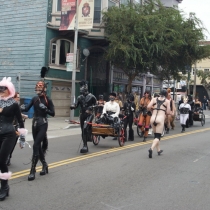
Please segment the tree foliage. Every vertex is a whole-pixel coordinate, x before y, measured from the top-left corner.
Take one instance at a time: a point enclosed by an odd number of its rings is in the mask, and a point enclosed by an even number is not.
[[[138,74],[145,73],[149,71],[154,74],[161,76],[161,79],[178,78],[180,70],[184,70],[186,65],[190,65],[196,61],[208,55],[203,53],[207,53],[203,46],[199,46],[199,41],[204,38],[202,25],[193,12],[189,18],[185,18],[182,12],[173,8],[166,8],[158,1],[147,0],[148,3],[143,5],[138,4],[136,5],[130,4],[119,7],[111,7],[108,11],[104,12],[103,21],[105,28],[106,36],[109,42],[109,46],[107,50],[106,57],[114,66],[123,70],[128,77],[130,86],[132,81]]]

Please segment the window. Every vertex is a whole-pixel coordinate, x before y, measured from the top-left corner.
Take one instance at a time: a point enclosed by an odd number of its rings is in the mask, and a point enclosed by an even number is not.
[[[65,67],[66,63],[66,54],[69,53],[73,53],[74,49],[74,43],[68,40],[63,39],[59,39],[51,42],[51,51],[50,64],[54,64],[58,66]],[[77,50],[77,69],[79,65],[79,50]]]
[[[209,69],[204,69],[204,72],[209,72]]]
[[[101,21],[101,0],[95,0],[94,3],[94,21],[92,22],[96,23],[100,23]]]
[[[111,7],[116,6],[116,3],[112,2],[114,1],[108,0],[108,8]]]
[[[57,12],[61,11],[61,0],[57,0],[56,9]]]

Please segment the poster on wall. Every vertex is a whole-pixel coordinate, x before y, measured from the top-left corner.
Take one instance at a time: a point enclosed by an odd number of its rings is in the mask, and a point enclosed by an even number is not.
[[[78,0],[78,29],[89,29],[93,28],[94,7],[94,0]],[[61,3],[61,21],[59,30],[73,30],[75,29],[75,25],[76,7],[76,0],[62,0]]]
[[[62,0],[61,3],[61,21],[59,30],[74,30],[75,24],[76,5],[76,0]]]
[[[81,29],[92,29],[93,27],[94,10],[94,0],[81,0],[81,2],[79,3],[78,22],[78,28]]]

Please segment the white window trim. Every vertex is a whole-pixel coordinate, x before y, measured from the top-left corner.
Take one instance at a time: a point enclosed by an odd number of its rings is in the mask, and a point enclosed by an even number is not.
[[[59,41],[64,40],[70,42],[70,53],[73,53],[74,51],[74,44],[73,42],[69,40],[64,38],[59,38],[61,39],[57,38],[59,39],[54,39],[50,41],[50,51],[49,66],[52,68],[63,70],[65,70],[68,68],[64,65],[59,64],[60,52],[60,44],[61,42]],[[79,69],[80,71],[80,49],[77,49],[76,67],[77,72]],[[55,62],[56,63],[52,63],[52,48],[53,50],[52,46],[55,45],[56,45]]]

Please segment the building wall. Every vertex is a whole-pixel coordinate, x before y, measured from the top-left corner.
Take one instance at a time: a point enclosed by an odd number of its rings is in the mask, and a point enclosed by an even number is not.
[[[25,0],[17,1],[1,1],[1,17],[3,18],[0,22],[0,77],[5,76],[11,76],[17,88],[20,84],[20,89],[22,93],[21,96],[29,96],[34,94],[34,87],[35,81],[31,81],[27,79],[21,82],[16,82],[16,76],[18,72],[21,72],[22,78],[30,72],[29,79],[32,74],[35,80],[39,79],[39,74],[42,66],[45,66],[45,55],[46,33],[47,12],[48,6],[48,0],[35,0],[31,1]],[[26,92],[23,88],[28,90]]]
[[[161,0],[162,4],[167,7],[179,6],[177,5],[181,2],[177,0]]]

